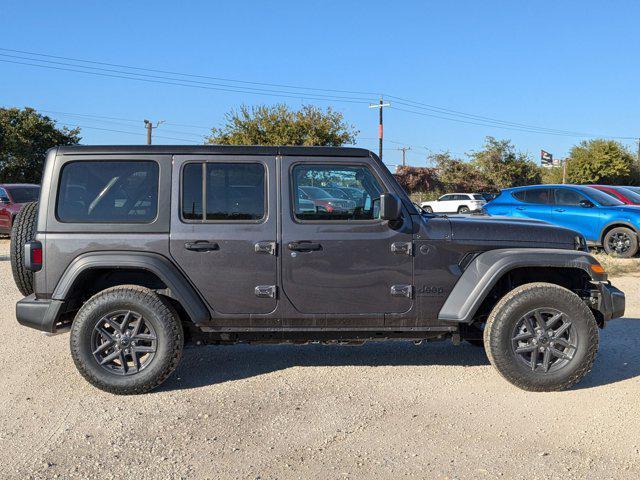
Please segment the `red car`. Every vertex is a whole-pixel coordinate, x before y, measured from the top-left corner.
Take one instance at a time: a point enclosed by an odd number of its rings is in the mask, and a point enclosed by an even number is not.
[[[630,205],[640,205],[640,194],[631,189],[636,187],[613,186],[605,185],[589,185],[589,187],[599,190],[619,200],[625,204]]]
[[[0,234],[10,234],[12,227],[14,218],[21,209],[25,203],[39,200],[40,186],[31,184],[0,184]]]

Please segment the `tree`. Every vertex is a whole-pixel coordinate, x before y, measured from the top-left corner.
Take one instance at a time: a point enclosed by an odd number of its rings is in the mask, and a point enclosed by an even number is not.
[[[447,152],[432,154],[429,159],[435,163],[439,181],[446,191],[458,191],[462,192],[485,191],[491,187],[486,181],[481,172],[475,165],[453,157]]]
[[[0,108],[0,181],[8,183],[40,183],[46,152],[51,147],[78,144],[80,129],[57,128],[54,120],[38,113],[33,108]]]
[[[262,105],[253,107],[241,106],[239,111],[233,110],[226,114],[226,123],[220,128],[212,128],[212,134],[207,139],[207,143],[229,145],[288,145],[311,146],[340,146],[346,144],[354,144],[358,133],[353,126],[345,123],[342,113],[336,112],[330,107],[325,111],[315,106],[307,105],[296,111],[292,110],[285,104],[278,104],[273,106]]]
[[[496,190],[504,188],[541,183],[541,170],[524,152],[516,152],[514,146],[510,140],[499,140],[487,135],[483,150],[470,153],[471,162],[481,173],[485,182]]]
[[[397,180],[404,189],[409,193],[422,193],[431,190],[439,189],[440,183],[437,177],[435,169],[431,168],[420,167],[400,166],[394,175]]]
[[[636,183],[638,179],[637,166],[631,153],[621,144],[613,140],[596,139],[588,141],[583,141],[571,149],[567,166],[567,179],[568,183],[585,184],[601,183],[606,184],[617,184]]]

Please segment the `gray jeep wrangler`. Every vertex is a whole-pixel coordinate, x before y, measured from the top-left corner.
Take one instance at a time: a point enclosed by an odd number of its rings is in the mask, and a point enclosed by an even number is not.
[[[70,330],[71,354],[80,373],[96,387],[117,394],[145,393],[162,383],[178,365],[185,344],[221,344],[245,342],[360,343],[370,340],[402,339],[416,341],[451,338],[484,347],[491,362],[508,381],[526,390],[542,391],[567,389],[590,372],[598,346],[598,328],[624,313],[624,295],[609,284],[604,270],[588,252],[584,238],[575,232],[540,222],[478,216],[450,217],[425,213],[415,206],[375,154],[364,149],[346,148],[198,146],[100,147],[61,147],[48,152],[39,202],[23,208],[14,225],[11,254],[16,283],[26,297],[17,304],[17,322],[52,334]]]

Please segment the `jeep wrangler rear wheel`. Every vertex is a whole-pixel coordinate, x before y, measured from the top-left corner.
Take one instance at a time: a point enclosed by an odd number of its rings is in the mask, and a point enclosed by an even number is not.
[[[592,312],[576,294],[560,286],[544,283],[532,283],[518,287],[506,295],[499,301],[490,314],[484,333],[485,347],[490,361],[503,377],[513,384],[523,389],[533,391],[555,391],[567,389],[577,383],[591,370],[598,348],[598,328]]]
[[[182,327],[176,312],[168,302],[152,290],[136,286],[129,285],[110,288],[95,295],[85,303],[76,316],[71,328],[71,353],[79,372],[93,385],[108,392],[118,394],[135,394],[148,392],[162,383],[176,368],[181,357],[184,340]]]

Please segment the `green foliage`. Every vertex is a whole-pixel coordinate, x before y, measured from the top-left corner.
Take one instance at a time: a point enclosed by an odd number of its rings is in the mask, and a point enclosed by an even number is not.
[[[536,184],[542,182],[540,167],[530,160],[524,152],[516,152],[514,146],[510,140],[498,140],[493,137],[487,136],[483,150],[470,153],[471,162],[481,173],[483,180],[494,190],[518,186]]]
[[[65,127],[61,129],[57,128],[54,120],[38,113],[33,109],[29,108],[20,109],[16,108],[0,108],[0,181],[7,183],[40,183],[44,161],[48,149],[57,146],[77,144],[80,140],[79,129],[70,130]]]
[[[435,169],[422,167],[416,167],[400,166],[394,175],[402,187],[409,193],[429,191],[440,187],[440,183],[437,177]]]
[[[542,172],[542,183],[547,184],[561,184],[563,177],[563,169],[560,165],[548,168],[541,168]]]
[[[296,111],[290,110],[286,104],[279,104],[272,106],[261,105],[253,107],[241,106],[239,111],[233,110],[226,114],[226,123],[220,128],[212,128],[212,134],[205,140],[211,144],[234,145],[273,145],[322,146],[338,146],[355,143],[356,137],[359,132],[345,122],[341,113],[335,111],[330,107],[325,111],[315,106],[307,105]]]
[[[567,165],[567,182],[578,184],[618,184],[637,183],[638,179],[637,167],[633,156],[621,143],[611,140],[595,139],[588,141],[584,141],[572,148]]]
[[[430,155],[430,160],[435,162],[439,181],[443,186],[445,191],[457,191],[461,192],[474,191],[483,191],[488,189],[489,185],[479,168],[473,164],[453,157],[447,152]]]

